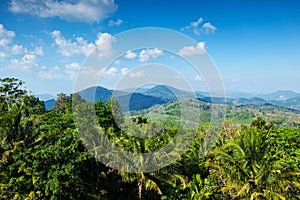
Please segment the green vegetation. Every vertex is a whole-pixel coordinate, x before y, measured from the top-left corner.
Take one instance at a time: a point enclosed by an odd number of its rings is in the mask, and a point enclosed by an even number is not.
[[[193,112],[196,105],[200,108],[201,123],[199,127],[180,130],[178,119],[180,115],[179,100],[145,110],[132,112],[133,118],[121,114],[121,108],[115,98],[107,101],[87,102],[82,99],[79,94],[59,94],[53,110],[45,111],[45,104],[22,88],[23,82],[12,78],[0,79],[0,199],[131,199],[205,199],[209,200],[220,199],[268,199],[295,200],[300,198],[299,192],[300,188],[300,140],[299,115],[282,108],[272,106],[258,107],[240,107],[226,106],[226,115],[219,130],[220,135],[214,148],[202,157],[202,153],[205,137],[209,131],[217,131],[210,128],[210,114],[211,104],[199,101],[186,100],[192,108],[188,111]],[[173,138],[179,130],[189,133],[194,133],[195,137],[190,146],[181,157],[168,166],[154,172],[129,173],[111,168],[109,164],[105,165],[95,158],[106,158],[99,150],[103,146],[102,141],[97,141],[96,136],[104,135],[121,149],[132,152],[141,153],[153,152],[173,142]],[[96,130],[92,133],[84,129],[89,122],[84,116],[79,117],[75,125],[74,118],[82,108],[88,112],[94,110],[97,117],[95,121],[103,127]],[[79,137],[79,131],[84,133],[86,137]],[[136,137],[142,133],[150,137]],[[129,164],[124,163],[124,169],[129,168]],[[76,106],[72,106],[72,101],[77,101]],[[168,120],[160,121],[161,117]],[[87,141],[94,137],[93,142]]]

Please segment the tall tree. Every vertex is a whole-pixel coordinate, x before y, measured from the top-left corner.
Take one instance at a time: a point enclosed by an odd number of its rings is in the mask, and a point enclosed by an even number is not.
[[[68,96],[64,93],[59,93],[61,94],[57,94],[57,100],[55,102],[55,110],[57,110],[63,113],[67,112],[66,111],[68,100]]]
[[[300,183],[298,180],[299,173],[289,166],[279,157],[276,155],[281,151],[277,150],[276,151],[275,155],[270,154],[271,150],[277,146],[269,146],[270,140],[270,133],[276,130],[272,126],[261,119],[255,119],[250,128],[244,127],[240,134],[234,139],[228,140],[219,147],[213,150],[211,154],[212,158],[207,164],[211,167],[211,173],[216,175],[222,182],[221,191],[230,195],[234,199],[242,198],[257,199],[292,199],[297,197],[291,191],[299,190]]]

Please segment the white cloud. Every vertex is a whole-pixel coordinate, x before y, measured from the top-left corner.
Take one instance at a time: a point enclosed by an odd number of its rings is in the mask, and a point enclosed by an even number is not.
[[[15,33],[12,31],[6,30],[2,24],[0,24],[0,47],[4,47],[4,48],[9,44],[10,44],[13,38],[15,37]]]
[[[59,53],[63,55],[64,56],[83,55],[87,56],[92,53],[95,49],[95,45],[93,43],[89,43],[81,37],[74,38],[77,40],[75,41],[67,40],[61,33],[60,31],[56,30],[51,33],[51,34],[55,41],[55,44],[58,48]]]
[[[25,63],[30,64],[35,62],[36,56],[33,54],[27,54],[23,56],[22,61]]]
[[[20,55],[26,53],[27,51],[22,45],[18,45],[16,44],[12,46],[11,49],[11,53],[14,55]]]
[[[113,53],[114,51],[112,45],[112,43],[116,41],[116,40],[111,34],[107,33],[98,33],[97,38],[97,40],[95,42],[96,47],[98,51],[98,54],[100,58],[106,58],[110,57]]]
[[[128,50],[124,56],[124,58],[129,59],[135,59],[137,56],[138,55],[130,50]]]
[[[66,65],[65,66],[65,73],[70,77],[68,78],[73,79],[75,78],[77,74],[80,69],[80,65],[77,63],[71,63]]]
[[[139,59],[142,63],[143,62],[147,61],[152,58],[156,58],[163,55],[163,51],[159,49],[155,48],[154,49],[150,49],[142,50],[139,55]]]
[[[210,22],[206,23],[202,26],[204,33],[209,34],[209,33],[213,33],[218,29],[210,23],[208,23]]]
[[[203,81],[203,78],[199,75],[197,75],[194,80],[199,81]]]
[[[204,21],[204,19],[202,17],[200,18],[196,21],[195,22],[191,22],[190,25],[184,27],[179,30],[183,31],[187,30],[192,29],[192,30],[194,33],[194,34],[198,35],[202,33],[206,34],[213,33],[218,29],[209,22],[207,22],[202,25],[202,24]]]
[[[118,71],[118,69],[114,67],[112,67],[110,68],[106,70],[105,69],[104,75],[109,76],[116,76]]]
[[[145,76],[145,74],[143,70],[135,72],[130,72],[129,75],[130,78],[144,78]]]
[[[15,58],[11,59],[8,65],[9,68],[12,69],[28,70],[38,66],[36,62],[36,55],[34,54],[25,54],[21,59],[17,59]]]
[[[13,40],[16,35],[14,31],[6,30],[2,24],[0,24],[0,60],[2,60],[8,57],[11,57],[17,55],[21,55],[25,56],[25,54],[28,55],[39,55],[39,56],[43,55],[43,51],[42,47],[35,47],[35,50],[31,51],[27,50],[26,48],[21,45],[14,43],[14,41]],[[18,59],[13,59],[13,63],[16,63],[16,60]],[[18,64],[20,63],[18,60]]]
[[[114,2],[114,0],[63,0],[59,1],[53,0],[11,0],[10,3],[9,10],[14,13],[24,13],[33,15],[38,16],[43,18],[46,17],[59,17],[62,19],[69,21],[97,22],[108,16],[113,13],[117,10],[117,6]]]
[[[52,80],[61,79],[62,77],[62,75],[60,71],[61,68],[57,66],[54,67],[48,70],[46,66],[42,66],[41,69],[43,70],[38,72],[38,76],[43,79]]]
[[[119,26],[124,23],[123,20],[119,19],[115,21],[114,20],[110,20],[108,25],[111,26]]]
[[[183,48],[179,50],[179,54],[182,56],[187,56],[198,55],[206,53],[205,46],[205,42],[200,42],[195,46],[189,46],[183,47]]]
[[[126,66],[125,68],[121,68],[121,76],[125,76],[128,72],[128,68]]]
[[[203,22],[203,18],[202,17],[200,18],[195,22],[191,22],[189,26],[184,26],[186,27],[181,28],[181,31],[187,30],[192,28],[195,34],[198,34],[198,29],[199,25]]]
[[[58,48],[58,52],[62,55],[68,57],[77,55],[81,55],[88,56],[96,50],[100,58],[106,58],[110,56],[113,52],[113,50],[112,43],[116,40],[113,36],[108,33],[98,33],[95,43],[90,43],[82,37],[76,37],[75,40],[67,39],[63,36],[59,30],[54,30],[56,31],[51,32],[51,34],[54,39],[55,44]]]

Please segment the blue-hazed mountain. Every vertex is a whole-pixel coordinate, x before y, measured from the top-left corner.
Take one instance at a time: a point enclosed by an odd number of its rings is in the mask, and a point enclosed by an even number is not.
[[[264,99],[268,101],[275,100],[285,100],[293,98],[300,97],[300,94],[292,91],[286,90],[278,90],[280,91],[276,91],[272,93],[263,95],[256,95],[259,97]]]
[[[54,109],[55,105],[55,99],[52,99],[44,101],[45,102],[45,106],[46,110],[49,110]]]
[[[38,100],[44,101],[53,100],[51,99],[56,99],[57,97],[53,95],[49,94],[40,94],[35,96],[38,98],[40,99]]]
[[[194,98],[199,97],[197,98],[204,97],[201,95],[196,93],[195,95],[193,92],[190,92],[177,89],[173,87],[164,85],[158,85],[142,92],[141,94],[142,94],[159,98],[167,102],[170,101],[178,99],[187,98]]]
[[[275,101],[271,101],[272,104],[278,105],[280,106],[289,108],[294,109],[300,111],[300,96],[298,97],[292,98],[285,100]]]
[[[166,103],[166,101],[156,97],[144,95],[139,93],[134,93],[125,95],[119,96],[116,97],[116,98],[119,104],[121,105],[123,113],[124,112],[126,112],[130,110],[141,110],[149,108],[155,105],[160,105]]]
[[[232,104],[236,106],[262,106],[267,104],[269,103],[265,100],[261,98],[257,97],[252,97],[254,98],[240,98],[232,99]]]
[[[225,104],[235,106],[261,106],[271,104],[293,109],[300,111],[300,94],[292,91],[285,91],[283,90],[263,95],[259,95],[247,93],[238,93],[230,92],[231,96],[226,98],[222,97],[215,97],[207,92],[197,91],[195,93],[188,91],[179,90],[170,86],[162,85],[157,85],[151,88],[141,88],[125,90],[121,91],[117,90],[111,90],[100,86],[96,86],[88,88],[79,92],[82,98],[91,102],[98,101],[108,101],[111,97],[115,97],[121,105],[124,111],[133,110],[140,110],[148,108],[154,105],[160,105],[172,101],[185,98],[197,98],[202,101],[215,104]],[[55,99],[45,100],[46,110],[54,108]],[[51,97],[47,95],[39,95],[38,98],[46,99]],[[249,98],[241,97],[243,96],[247,96]]]
[[[122,91],[106,89],[106,88],[98,86],[94,86],[96,87],[91,87],[86,89],[79,92],[80,96],[85,100],[93,102],[98,101],[107,101],[112,97],[116,98],[119,103],[121,106],[123,111],[134,110],[140,110],[145,109],[158,104],[163,104],[167,102],[161,98],[156,97],[139,93],[130,93],[126,91]]]
[[[97,101],[102,100],[106,101],[110,99],[112,96],[113,91],[105,88],[103,87],[98,86],[94,86],[83,90],[79,92],[80,96],[84,99],[88,101],[94,102]]]

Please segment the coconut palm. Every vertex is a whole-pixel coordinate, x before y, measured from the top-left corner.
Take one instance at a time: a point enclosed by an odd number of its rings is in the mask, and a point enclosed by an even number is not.
[[[284,160],[280,156],[282,151],[278,149],[274,155],[269,154],[271,148],[277,148],[268,145],[270,132],[275,131],[271,126],[262,126],[260,122],[258,126],[253,126],[249,128],[244,128],[236,139],[229,140],[218,147],[211,152],[211,159],[206,163],[211,169],[211,173],[216,175],[222,181],[221,191],[230,195],[234,199],[244,197],[248,199],[291,199],[297,195],[292,192],[300,189],[299,172],[295,172],[293,168],[285,164]]]

